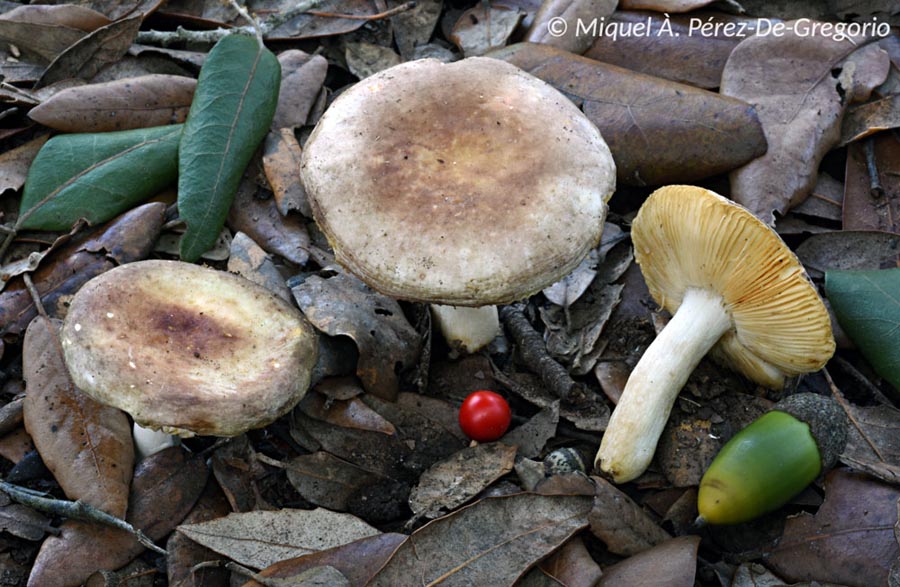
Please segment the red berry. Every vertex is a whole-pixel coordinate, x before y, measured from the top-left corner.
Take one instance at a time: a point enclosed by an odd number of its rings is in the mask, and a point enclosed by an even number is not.
[[[470,394],[464,401],[459,412],[459,423],[462,430],[467,436],[473,440],[481,442],[490,442],[498,439],[505,433],[511,422],[511,410],[506,400],[500,395],[491,391],[477,391]]]

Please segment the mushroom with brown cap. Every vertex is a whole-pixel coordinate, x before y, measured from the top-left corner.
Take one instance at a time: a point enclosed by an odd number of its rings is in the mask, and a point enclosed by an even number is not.
[[[128,412],[139,425],[182,435],[232,436],[269,424],[292,408],[305,395],[317,354],[317,335],[299,311],[264,288],[236,275],[177,261],[149,260],[122,265],[90,280],[74,295],[60,335],[66,363],[75,385],[96,400]]]
[[[631,233],[637,260],[653,298],[674,316],[648,348],[632,372],[602,439],[595,464],[619,483],[638,477],[648,466],[678,393],[700,360],[712,349],[713,356],[760,384],[771,388],[783,387],[785,378],[821,369],[835,349],[828,312],[797,258],[774,232],[744,208],[708,190],[690,186],[668,186],[653,192],[634,218]]]
[[[615,164],[598,130],[569,99],[547,84],[509,64],[493,59],[476,57],[449,64],[427,59],[401,64],[364,79],[338,97],[322,117],[303,149],[300,172],[316,221],[334,249],[337,261],[376,290],[396,298],[458,307],[453,311],[435,310],[436,321],[452,343],[473,352],[500,332],[495,309],[475,311],[469,309],[515,301],[533,294],[571,271],[598,241],[615,181]],[[472,326],[481,326],[481,333],[473,338]]]

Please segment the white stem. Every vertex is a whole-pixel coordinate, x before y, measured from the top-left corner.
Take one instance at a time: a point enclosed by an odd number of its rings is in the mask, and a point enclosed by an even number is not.
[[[133,437],[136,462],[139,462],[157,452],[173,446],[177,446],[180,441],[177,437],[162,431],[146,428],[135,423],[133,427]]]
[[[630,375],[618,404],[614,410],[598,451],[595,464],[619,483],[630,481],[644,472],[651,462],[658,441],[679,392],[699,362],[731,326],[731,319],[724,307],[722,297],[713,291],[700,289],[689,289],[672,319],[647,349]]]
[[[498,313],[496,306],[485,306],[474,308],[431,304],[432,318],[451,348],[462,353],[473,353],[487,345],[500,333],[500,329]]]

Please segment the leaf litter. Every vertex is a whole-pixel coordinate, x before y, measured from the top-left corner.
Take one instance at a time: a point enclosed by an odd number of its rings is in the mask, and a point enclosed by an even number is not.
[[[228,441],[197,437],[135,469],[134,480],[108,485],[104,468],[82,469],[83,450],[72,431],[99,422],[127,445],[127,420],[84,407],[58,422],[34,406],[52,390],[72,400],[62,365],[52,363],[52,343],[30,344],[24,335],[35,313],[29,280],[51,316],[63,318],[71,295],[93,275],[141,258],[178,256],[178,236],[196,217],[175,208],[174,175],[136,176],[146,159],[127,160],[118,170],[123,183],[74,179],[75,197],[47,199],[65,212],[38,224],[26,172],[56,178],[67,162],[38,160],[48,128],[90,134],[70,151],[76,160],[120,128],[142,129],[182,122],[213,42],[184,42],[200,29],[247,24],[233,7],[218,2],[97,1],[78,6],[1,6],[0,215],[19,230],[1,256],[5,287],[0,294],[0,381],[11,417],[1,440],[4,456],[19,463],[8,475],[38,489],[108,504],[170,549],[165,563],[126,535],[9,504],[0,506],[12,557],[0,565],[33,584],[129,581],[167,566],[169,585],[282,578],[287,584],[407,584],[409,577],[455,584],[578,585],[669,582],[688,585],[773,584],[803,580],[853,585],[881,583],[897,560],[896,510],[887,507],[897,483],[895,365],[863,350],[880,329],[850,332],[858,350],[841,349],[832,390],[817,375],[793,384],[841,397],[855,430],[842,462],[863,474],[841,469],[771,519],[806,511],[747,552],[693,527],[697,480],[718,446],[778,394],[766,393],[704,361],[676,406],[650,473],[623,487],[549,466],[555,455],[575,455],[589,463],[630,368],[653,335],[654,306],[626,245],[617,245],[650,185],[698,181],[751,206],[766,221],[773,220],[820,285],[826,271],[897,268],[896,205],[898,54],[896,37],[820,54],[821,39],[744,38],[687,34],[692,17],[724,26],[762,18],[827,17],[804,3],[790,8],[754,0],[745,6],[752,17],[732,16],[705,2],[533,2],[463,3],[331,0],[278,22],[295,3],[269,0],[251,3],[282,71],[280,83],[267,83],[273,118],[253,116],[240,157],[216,178],[236,186],[234,199],[203,195],[197,202],[223,221],[199,224],[206,242],[227,236],[204,260],[215,267],[240,273],[301,308],[322,333],[318,384],[288,418]],[[326,106],[349,85],[391,64],[429,55],[447,61],[484,52],[511,61],[556,86],[599,126],[616,157],[621,179],[602,242],[576,271],[519,307],[543,350],[575,384],[573,397],[562,400],[510,330],[479,357],[455,358],[430,332],[427,308],[368,291],[334,265],[327,241],[317,230],[297,170],[303,145]],[[513,404],[515,423],[500,445],[468,445],[456,422],[456,409],[466,393],[479,389],[501,390]],[[548,35],[550,18],[582,15],[634,26],[667,22],[684,34],[605,38]],[[328,540],[285,551],[252,544],[283,528],[276,541],[318,524]],[[814,124],[786,129],[772,123],[776,109],[795,112],[822,111]],[[181,522],[184,529],[212,528],[217,553],[172,530]],[[891,325],[890,302],[860,304],[856,295],[851,306]],[[216,98],[253,77],[241,72],[208,91]],[[734,179],[754,164],[764,169],[749,187]],[[760,85],[752,91],[735,90],[735,74]],[[133,467],[106,449],[124,479]],[[223,107],[213,114],[232,120],[241,108]],[[29,436],[14,413],[24,402]],[[830,7],[839,19],[853,10],[838,2]],[[295,522],[320,512],[333,522]],[[789,155],[790,165],[765,163],[780,153]],[[752,528],[731,532],[751,544]],[[879,504],[863,515],[853,502]],[[21,401],[23,354],[28,395]],[[119,193],[101,206],[108,185]],[[797,91],[778,84],[793,75]],[[33,471],[42,459],[53,472]],[[89,433],[97,447],[106,433]],[[863,524],[877,510],[877,524]]]

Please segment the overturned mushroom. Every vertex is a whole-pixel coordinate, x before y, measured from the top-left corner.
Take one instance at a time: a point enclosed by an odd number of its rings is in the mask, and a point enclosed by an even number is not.
[[[73,297],[61,336],[66,363],[75,385],[95,399],[128,412],[139,425],[184,435],[232,436],[269,424],[292,408],[306,393],[317,354],[317,335],[300,312],[267,290],[237,275],[175,261],[151,260],[122,265],[91,280]]]
[[[649,464],[678,392],[707,352],[758,383],[774,389],[783,386],[785,378],[821,369],[835,349],[828,313],[797,258],[771,229],[742,207],[710,191],[692,186],[667,186],[652,193],[633,222],[632,235],[636,257],[653,298],[674,316],[646,351],[631,374],[601,442],[596,464],[619,483],[638,477]]]
[[[364,79],[335,100],[316,127],[305,146],[301,162],[301,175],[317,222],[334,249],[337,261],[372,287],[395,298],[433,303],[435,320],[452,345],[471,352],[488,343],[500,331],[496,309],[490,306],[523,299],[569,273],[599,240],[615,180],[614,162],[598,130],[569,99],[547,84],[509,64],[489,58],[472,58],[447,65],[432,59],[404,63]]]

